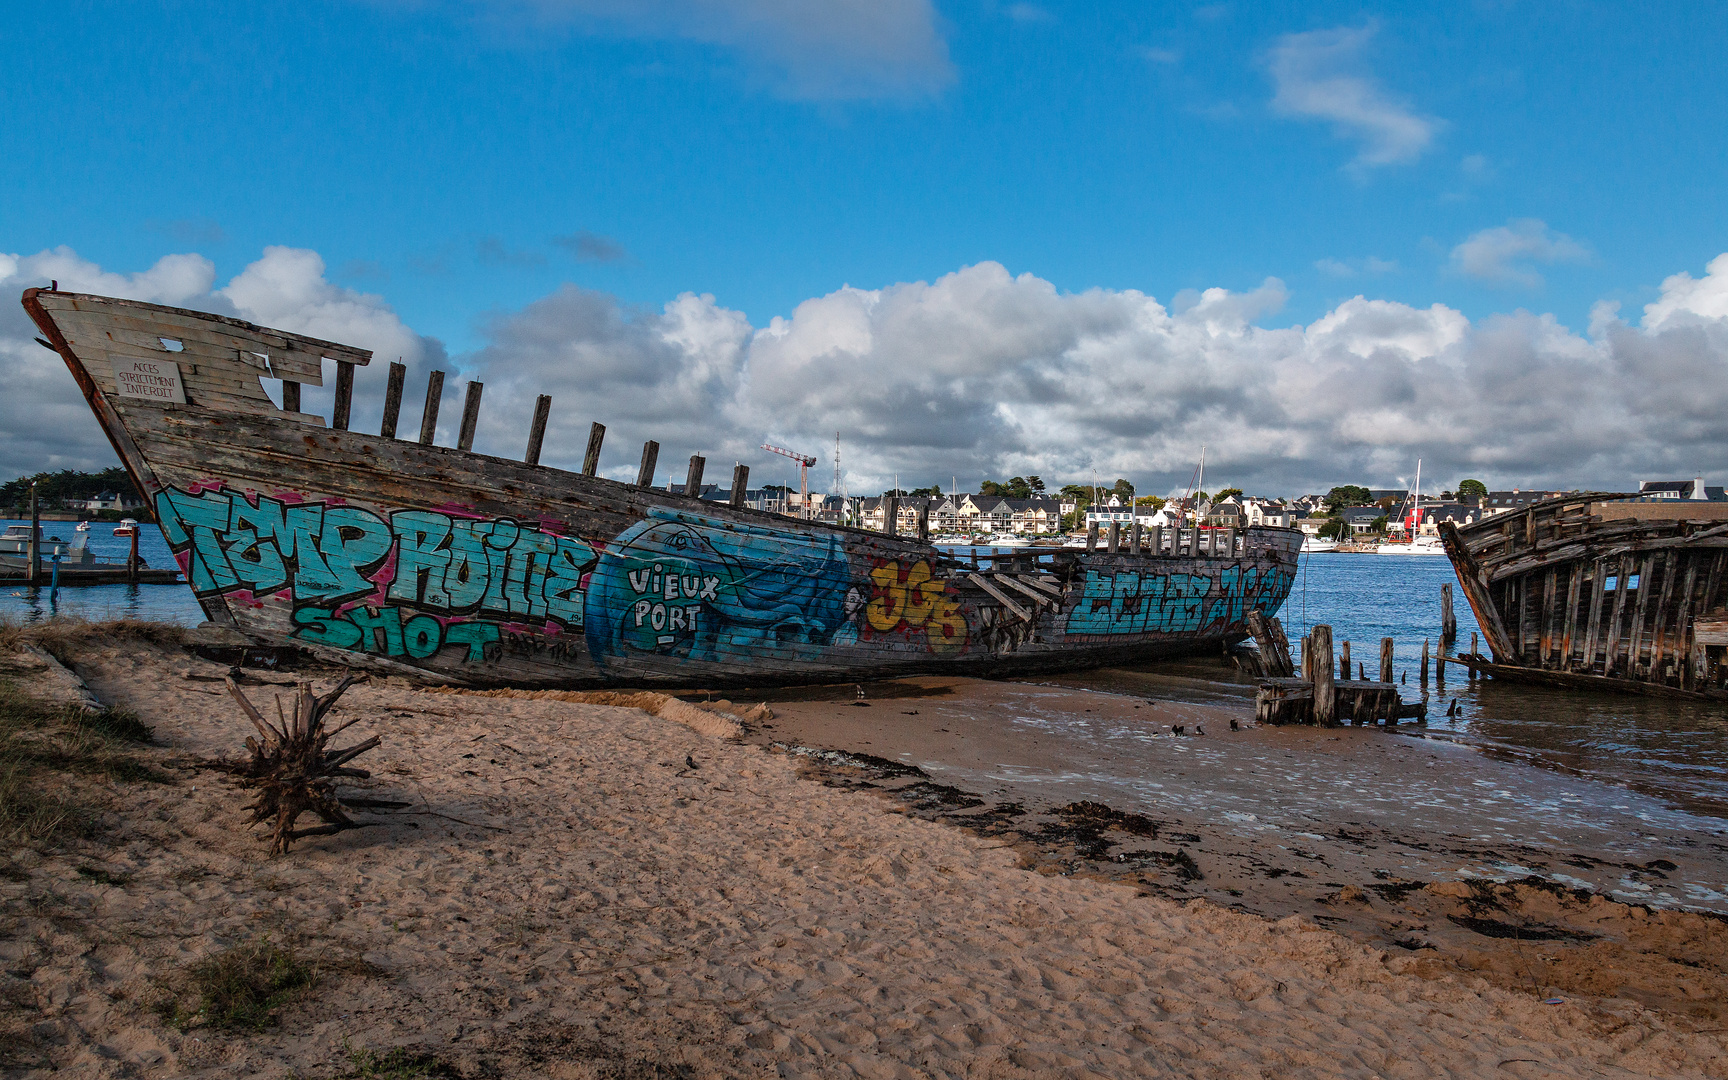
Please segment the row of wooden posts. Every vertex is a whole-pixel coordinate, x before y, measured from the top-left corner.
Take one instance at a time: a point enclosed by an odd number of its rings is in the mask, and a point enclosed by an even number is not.
[[[407,366],[394,361],[390,364],[380,436],[396,439]],[[445,372],[434,369],[429,376],[418,441],[423,445],[433,445],[440,408]],[[470,380],[467,386],[456,448],[465,452],[473,449],[484,383]],[[339,363],[331,428],[348,431],[351,412],[354,364]],[[523,460],[530,465],[539,465],[551,407],[550,395],[538,395]],[[596,476],[606,429],[604,424],[593,422],[581,470],[583,476]],[[653,483],[661,444],[651,439],[644,443],[636,485],[649,488]],[[700,455],[691,455],[684,492],[695,496],[700,495],[706,459]],[[731,504],[734,508],[742,506],[748,481],[749,467],[738,463],[734,469]],[[284,409],[298,411],[299,384],[284,383]]]
[[[1256,640],[1265,672],[1256,695],[1256,720],[1269,724],[1302,723],[1333,725],[1346,722],[1371,724],[1381,719],[1390,725],[1406,718],[1426,720],[1426,704],[1403,704],[1393,677],[1393,638],[1381,639],[1378,679],[1369,680],[1363,663],[1357,665],[1357,678],[1351,679],[1350,643],[1345,640],[1335,669],[1331,626],[1317,624],[1301,642],[1301,677],[1297,677],[1281,622],[1256,610],[1247,615],[1247,627]],[[1426,687],[1429,662],[1428,642],[1424,642],[1421,666],[1421,683]]]
[[[1205,529],[1170,529],[1171,555],[1233,555],[1239,546],[1238,529]],[[1102,536],[1098,522],[1088,525],[1086,550],[1142,554],[1143,528],[1136,519],[1126,531],[1112,520]],[[391,362],[380,435],[396,439],[406,375],[406,364]],[[339,361],[331,428],[348,431],[352,403],[354,364]],[[418,442],[433,446],[445,372],[435,369],[429,376]],[[468,382],[456,448],[463,451],[472,451],[484,383]],[[538,466],[551,407],[550,395],[538,395],[524,459],[527,464]],[[591,428],[581,472],[586,476],[596,476],[606,427],[596,421]],[[651,439],[644,444],[636,485],[652,487],[660,445]],[[735,464],[729,504],[734,508],[743,507],[748,482],[749,466]],[[699,497],[706,461],[702,455],[691,455],[684,494]],[[899,536],[899,497],[889,496],[883,499],[884,534]],[[1144,530],[1147,549],[1154,554],[1163,552],[1165,529],[1153,525]],[[930,538],[928,501],[921,503],[915,520],[916,536],[922,542]],[[284,382],[284,410],[300,411],[300,384]]]

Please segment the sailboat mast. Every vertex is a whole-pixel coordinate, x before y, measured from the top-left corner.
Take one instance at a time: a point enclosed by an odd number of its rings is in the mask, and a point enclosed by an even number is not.
[[[1411,523],[1411,542],[1413,543],[1419,531],[1420,515],[1420,493],[1421,461],[1419,457],[1416,475],[1415,488],[1413,500],[1413,511]]]

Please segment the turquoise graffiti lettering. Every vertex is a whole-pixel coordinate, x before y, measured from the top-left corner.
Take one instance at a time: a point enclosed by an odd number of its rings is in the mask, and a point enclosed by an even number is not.
[[[390,517],[398,548],[396,575],[387,592],[390,599],[447,612],[478,613],[528,620],[550,619],[572,629],[582,628],[583,576],[597,562],[593,549],[585,542],[529,529],[508,518],[490,521],[456,520],[434,511],[398,511]]]
[[[487,619],[527,624],[550,622],[558,629],[582,631],[588,576],[598,558],[589,544],[507,518],[480,520],[427,510],[402,510],[385,517],[357,506],[319,502],[288,504],[281,500],[214,490],[195,494],[171,488],[159,492],[154,502],[172,548],[186,562],[190,584],[201,596],[249,589],[257,598],[282,594],[292,605],[293,636],[299,640],[382,655],[426,659],[448,645],[462,645],[469,662],[497,656],[503,628]]]
[[[259,496],[255,505],[229,493],[207,492],[195,496],[170,488],[158,493],[156,507],[171,546],[177,551],[190,548],[189,579],[195,592],[206,593],[242,588],[268,593],[292,584],[297,597],[333,599],[362,595],[375,587],[365,576],[379,567],[393,542],[388,525],[374,513],[355,507],[308,504],[289,507],[277,500]]]
[[[397,606],[357,607],[345,611],[311,606],[296,609],[292,615],[296,628],[290,636],[308,643],[390,657],[430,658],[446,645],[464,646],[464,659],[474,664],[497,657],[495,647],[502,637],[498,625],[481,622],[443,623],[434,616],[405,610]]]
[[[1077,634],[1191,633],[1216,624],[1239,625],[1248,610],[1257,607],[1270,611],[1281,605],[1294,578],[1279,569],[1231,567],[1214,576],[1201,574],[1089,571],[1081,597],[1068,617],[1067,632]]]

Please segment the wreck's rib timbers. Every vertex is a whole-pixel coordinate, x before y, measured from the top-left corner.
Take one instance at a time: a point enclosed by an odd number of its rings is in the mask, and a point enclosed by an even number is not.
[[[417,442],[397,439],[406,369],[390,364],[380,434],[348,431],[357,371],[372,361],[366,351],[190,310],[33,288],[22,303],[70,370],[158,521],[207,617],[263,644],[301,646],[347,663],[468,684],[727,686],[860,679],[919,673],[1004,674],[1128,662],[1222,646],[1245,638],[1248,611],[1276,612],[1291,588],[1301,534],[1288,529],[1112,535],[1093,551],[1020,551],[970,566],[939,551],[926,538],[791,519],[741,506],[749,469],[735,469],[730,505],[653,488],[659,445],[646,443],[635,484],[597,476],[605,429],[594,424],[580,473],[538,465],[551,399],[538,399],[524,462],[472,452],[483,387],[468,384],[456,448],[433,445],[443,373],[431,374]],[[328,362],[337,374],[331,419],[301,411],[300,386],[321,385]],[[703,458],[691,458],[684,491],[701,491]],[[283,381],[280,406],[262,390],[261,376]]]
[[[1493,657],[1461,656],[1457,661],[1488,674],[1572,688],[1612,690],[1726,700],[1728,627],[1723,571],[1728,564],[1728,504],[1642,499],[1630,494],[1585,492],[1550,499],[1465,526],[1443,521],[1440,535]]]

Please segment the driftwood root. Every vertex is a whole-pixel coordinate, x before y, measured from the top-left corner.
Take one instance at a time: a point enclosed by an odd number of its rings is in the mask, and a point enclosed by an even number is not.
[[[368,778],[370,772],[346,764],[381,743],[378,735],[341,749],[328,749],[329,741],[357,720],[327,729],[325,718],[345,690],[367,676],[349,675],[323,696],[314,695],[309,682],[297,685],[291,716],[284,711],[280,696],[276,701],[277,723],[272,724],[246,696],[232,678],[225,680],[229,692],[256,729],[257,737],[246,737],[245,744],[252,756],[240,773],[243,786],[258,791],[257,801],[247,807],[252,825],[272,822],[271,854],[286,854],[292,841],[307,836],[328,834],[363,826],[349,817],[334,787],[339,777]],[[306,811],[316,815],[324,825],[296,830],[295,821]],[[347,806],[382,805],[376,800],[352,799]]]

